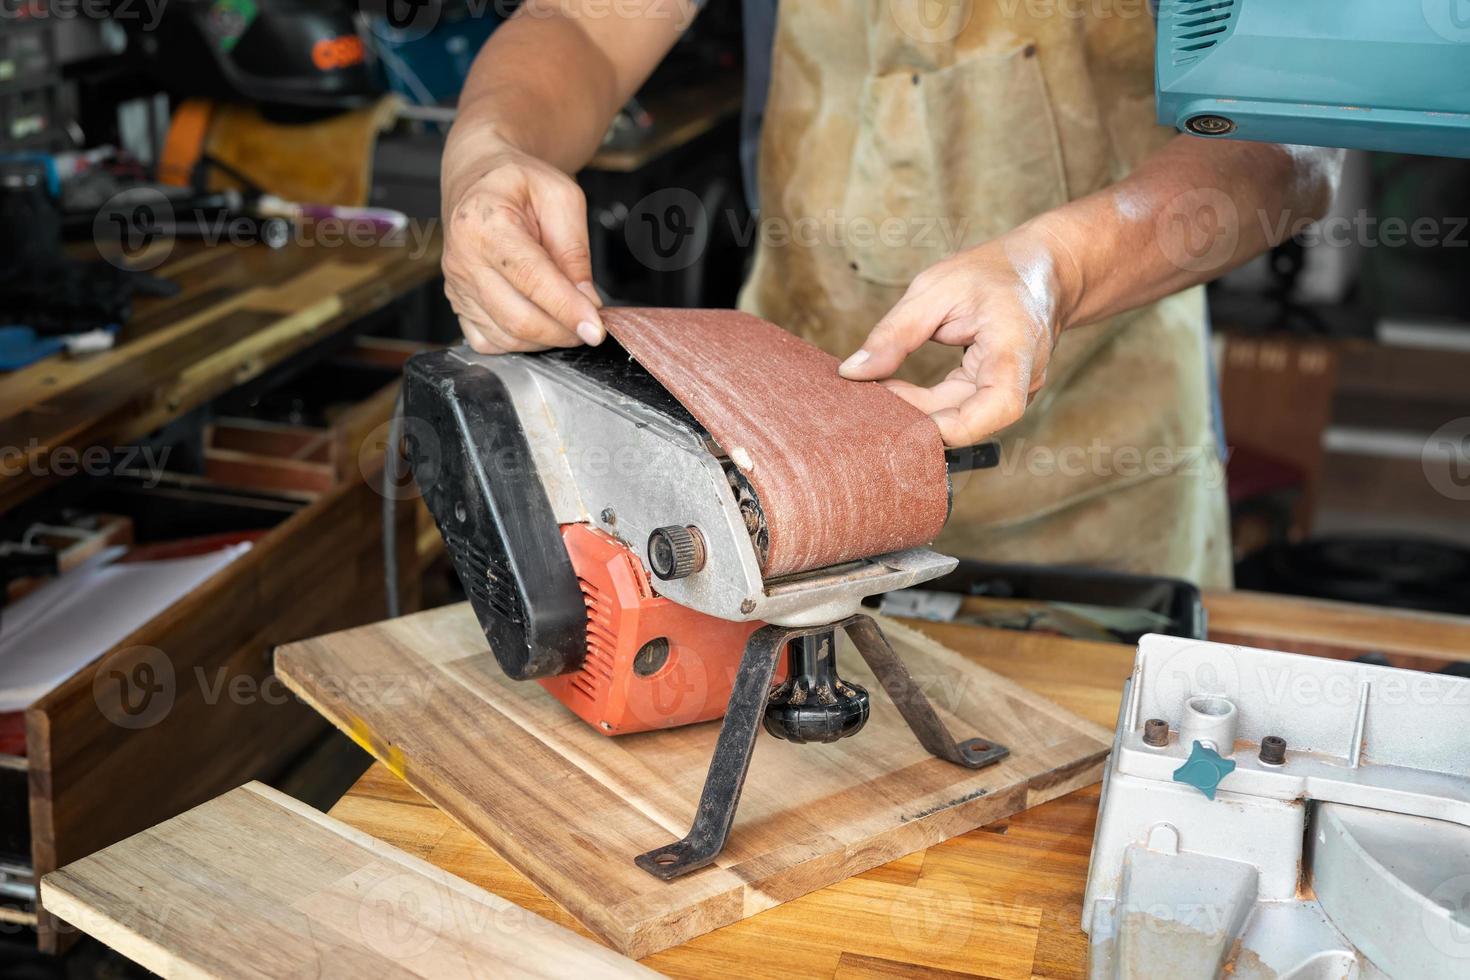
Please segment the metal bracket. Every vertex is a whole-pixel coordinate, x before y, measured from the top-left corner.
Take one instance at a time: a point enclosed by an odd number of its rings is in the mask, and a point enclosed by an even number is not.
[[[747,642],[690,833],[674,844],[654,849],[635,858],[637,866],[662,880],[671,880],[711,864],[723,850],[731,828],[770,690],[777,659],[790,641],[843,628],[923,747],[938,758],[971,769],[979,769],[1005,758],[1009,751],[1006,747],[978,737],[957,743],[872,618],[858,614],[835,623],[806,627],[765,626],[753,633]]]

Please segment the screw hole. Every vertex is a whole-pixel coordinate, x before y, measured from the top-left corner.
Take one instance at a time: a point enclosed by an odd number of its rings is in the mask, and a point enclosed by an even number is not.
[[[664,853],[659,855],[654,859],[655,863],[661,866],[668,866],[674,864],[677,860],[677,856],[671,853]]]

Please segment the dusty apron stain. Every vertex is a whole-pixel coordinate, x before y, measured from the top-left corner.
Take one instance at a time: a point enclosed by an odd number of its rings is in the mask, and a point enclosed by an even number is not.
[[[762,236],[740,304],[842,357],[856,349],[917,273],[947,255],[1003,233],[1042,212],[1110,184],[1173,135],[1153,122],[1153,27],[1146,0],[951,0],[807,0],[780,4],[761,151]],[[1203,289],[1193,289],[1107,322],[1066,332],[1057,347],[1044,388],[1022,420],[1002,434],[1003,468],[956,478],[954,514],[936,546],[951,553],[1000,561],[1066,562],[1175,575],[1216,587],[1230,584],[1230,559],[1223,476],[1212,431],[1206,369]],[[899,376],[931,385],[959,362],[960,350],[930,344],[913,355]]]

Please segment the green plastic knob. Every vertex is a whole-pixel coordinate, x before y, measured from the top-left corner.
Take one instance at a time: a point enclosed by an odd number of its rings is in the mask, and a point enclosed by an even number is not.
[[[1195,740],[1189,757],[1173,774],[1173,780],[1192,786],[1199,790],[1209,799],[1213,801],[1220,782],[1236,768],[1236,763],[1232,760],[1223,759],[1215,750]]]

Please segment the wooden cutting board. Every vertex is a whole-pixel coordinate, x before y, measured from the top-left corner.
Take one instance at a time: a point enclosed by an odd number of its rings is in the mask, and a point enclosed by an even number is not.
[[[164,977],[270,978],[291,976],[450,979],[508,975],[556,978],[575,976],[655,977],[660,976],[593,942],[258,783],[250,783],[44,877],[40,888],[44,908]]]
[[[1009,745],[1012,755],[995,766],[973,772],[935,759],[922,749],[846,639],[838,657],[843,676],[867,687],[873,698],[872,717],[862,733],[833,745],[796,745],[760,735],[729,842],[717,864],[671,882],[659,881],[633,865],[634,856],[683,836],[688,829],[718,733],[719,722],[614,738],[599,735],[534,684],[509,681],[494,663],[468,604],[460,604],[277,648],[275,668],[282,681],[468,830],[491,846],[596,934],[627,955],[639,958],[1099,780],[1111,734],[908,628],[880,619],[880,625],[957,739],[981,735]]]

